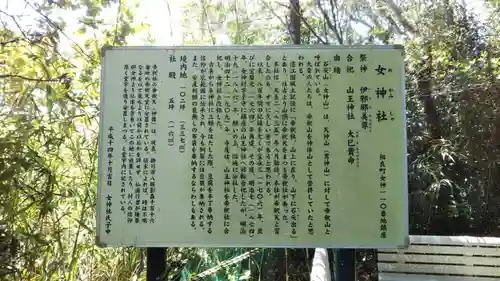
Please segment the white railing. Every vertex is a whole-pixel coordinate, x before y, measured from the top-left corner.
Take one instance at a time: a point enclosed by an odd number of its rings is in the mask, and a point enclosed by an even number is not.
[[[378,259],[379,281],[460,281],[500,281],[500,238],[484,237],[452,236],[410,236],[410,245],[408,249],[392,250],[394,249],[378,249]]]

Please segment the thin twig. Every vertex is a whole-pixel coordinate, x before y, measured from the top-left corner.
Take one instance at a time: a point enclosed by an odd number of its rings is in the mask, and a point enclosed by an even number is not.
[[[30,3],[26,0],[24,0],[26,4],[39,14],[51,25],[58,30],[71,42],[77,47],[78,51],[92,61],[95,62],[96,60],[91,56],[86,53],[83,48],[70,37],[67,35],[61,27],[47,16],[37,9]]]
[[[303,16],[302,14],[296,12],[295,7],[292,7],[294,10],[299,16],[302,21],[306,26],[311,33],[323,44],[327,44],[315,31],[312,27]],[[279,4],[285,6],[287,5]]]
[[[327,45],[325,44],[329,44],[321,38],[314,30],[312,27],[302,15],[299,15],[301,19],[308,29],[321,43]]]
[[[289,28],[287,22],[284,20],[278,15],[277,14],[274,9],[272,9],[267,2],[268,1],[262,0],[261,1],[261,2],[273,15],[275,17],[280,21],[280,23],[288,29],[288,33],[287,34],[290,38],[291,41],[291,36]]]
[[[204,15],[207,25],[207,27],[209,31],[210,35],[209,33],[213,46],[214,45],[216,44],[216,40],[213,34],[213,31],[211,26],[211,22],[209,21],[208,14],[206,7],[206,5],[205,0],[200,0],[200,4],[201,3]]]
[[[167,9],[169,20],[169,26],[170,32],[170,36],[173,37],[173,30],[172,26],[173,24],[172,19],[172,15],[170,5],[171,4],[167,1],[169,0],[164,0],[165,4],[166,2]]]
[[[359,23],[363,25],[368,28],[372,28],[374,25],[371,24],[364,20],[353,17],[355,16],[349,15],[349,20],[354,22]]]
[[[233,10],[235,14],[236,26],[236,34],[235,39],[236,39],[234,43],[237,44],[241,44],[241,30],[239,14],[236,3],[234,6],[233,4]]]
[[[23,29],[16,19],[15,16],[8,13],[0,9],[0,13],[2,13],[11,18],[23,36],[30,42],[32,41],[30,39],[24,31]]]
[[[91,165],[90,174],[89,172],[89,177],[85,191],[85,195],[80,215],[79,217],[80,221],[83,221],[85,214],[87,203],[90,197],[90,189],[94,180],[95,169],[95,165]],[[77,228],[75,240],[74,240],[71,258],[70,266],[70,270],[71,270],[77,261],[77,254],[76,256],[78,246],[78,242],[82,226],[80,223]],[[95,143],[94,152],[90,155],[89,155],[91,159],[95,159],[96,154],[98,149],[98,142]]]
[[[120,17],[122,4],[122,0],[119,0],[118,5],[116,17],[115,30],[114,38],[113,41],[113,45],[116,45],[118,38],[118,29],[120,22]]]
[[[341,25],[337,17],[336,13],[339,12],[338,4],[338,0],[330,0],[330,4],[332,8],[332,13],[331,11],[333,22],[336,28],[334,32],[335,32],[336,36],[341,39],[339,42],[341,45],[343,42],[343,33]]]
[[[30,43],[31,44],[36,44],[41,42],[42,38],[37,38],[36,40],[29,38],[19,23],[14,15],[10,15],[10,14],[0,9],[0,13],[2,13],[6,15],[11,18],[19,30],[19,32],[23,35],[24,39],[20,38],[19,42],[20,41],[26,41]],[[62,60],[68,63],[74,67],[76,67],[70,61],[59,53],[60,52],[55,51],[55,54],[59,56]],[[32,54],[33,54],[32,50],[28,48],[28,51]],[[29,5],[27,4],[24,6],[26,7]],[[48,45],[52,48],[54,46]],[[4,27],[6,23],[4,21]],[[3,42],[2,45],[4,45]]]
[[[144,269],[144,249],[138,249],[139,253],[139,263],[137,267],[137,271],[136,274],[137,280],[140,280],[140,277]]]
[[[339,35],[339,31],[337,28],[336,23],[337,22],[333,23],[332,22],[326,11],[322,6],[321,1],[322,0],[317,0],[316,3],[317,6],[323,15],[324,19],[326,22],[328,26],[334,33],[336,37],[339,44],[343,44],[343,40],[340,34]]]
[[[397,5],[395,4],[393,0],[386,0],[388,5],[395,14],[398,20],[404,28],[412,33],[417,34],[418,36],[418,31],[408,20],[404,18],[403,14],[403,10]]]
[[[20,75],[10,74],[2,74],[0,75],[0,79],[3,78],[19,78],[24,80],[40,82],[55,82],[60,81],[60,78],[45,79],[39,78],[32,78]]]
[[[326,21],[323,21],[323,32],[326,44],[329,44],[328,34]]]
[[[26,39],[18,37],[19,38],[15,38],[7,41],[0,42],[0,44],[3,48],[4,47],[9,44],[16,43],[20,41],[22,41],[26,40]]]

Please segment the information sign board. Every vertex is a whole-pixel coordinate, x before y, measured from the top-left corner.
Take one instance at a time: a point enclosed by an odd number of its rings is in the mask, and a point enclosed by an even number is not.
[[[325,247],[348,248],[401,247],[407,244],[408,231],[404,67],[404,49],[400,46],[370,46],[348,47],[319,46],[214,46],[210,47],[131,47],[103,48],[102,56],[101,107],[97,220],[97,244],[105,246],[131,245],[141,247]]]

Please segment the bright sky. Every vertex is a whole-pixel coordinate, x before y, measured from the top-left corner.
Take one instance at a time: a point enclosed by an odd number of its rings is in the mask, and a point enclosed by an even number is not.
[[[182,7],[191,0],[143,0],[136,11],[136,22],[142,22],[151,24],[151,36],[156,39],[155,45],[165,46],[182,44]],[[32,8],[26,6],[26,1],[30,3],[37,3],[39,0],[0,0],[0,7],[5,11],[12,15],[17,15],[21,14],[30,15],[36,15]],[[486,19],[487,13],[484,5],[484,1],[478,0],[466,0],[467,5],[484,19]],[[71,32],[75,31],[80,26],[75,20],[75,12],[70,12],[66,11],[63,15],[68,26],[68,34],[72,37]],[[105,10],[104,18],[112,21],[105,23],[112,24],[116,16],[116,7]],[[225,34],[218,34],[217,38],[218,44],[230,44],[229,39]],[[137,37],[129,40],[129,45],[143,45],[143,37]],[[26,26],[30,25],[32,16],[23,17],[22,24]],[[66,45],[65,49],[69,49],[71,43],[66,39],[62,38],[62,44]],[[0,14],[1,20],[6,18],[5,14]]]
[[[146,3],[140,7],[137,16],[145,19],[145,21],[151,24],[151,32],[156,41],[155,45],[179,45],[182,41],[182,13],[181,15],[182,7],[190,0],[147,0],[142,2]],[[133,45],[138,45],[142,43],[139,41],[137,42],[129,42]],[[140,40],[138,37],[136,40]]]
[[[141,4],[138,9],[134,9],[135,13],[134,17],[136,22],[147,23],[151,25],[151,36],[156,39],[155,45],[179,45],[182,41],[182,9],[190,0],[144,0],[139,1]],[[0,0],[0,6],[2,10],[7,12],[11,15],[26,15],[20,23],[25,26],[29,26],[33,24],[33,17],[41,17],[33,9],[26,5],[26,1],[33,4],[40,2],[40,0]],[[54,16],[63,16],[67,25],[68,35],[77,30],[81,25],[75,20],[78,16],[82,15],[82,11],[64,11],[64,13],[54,13]],[[117,7],[115,4],[113,7],[105,9],[102,15],[106,24],[113,24],[117,14]],[[144,45],[143,37],[129,38],[129,45]],[[0,13],[0,19],[7,19],[6,15]],[[123,1],[123,3],[128,2],[134,1]],[[62,37],[61,41],[66,41]]]

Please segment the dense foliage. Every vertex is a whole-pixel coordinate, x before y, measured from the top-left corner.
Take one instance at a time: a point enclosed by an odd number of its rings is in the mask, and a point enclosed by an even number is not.
[[[476,13],[461,1],[406,1],[400,4],[393,0],[329,0],[289,1],[249,0],[211,1],[186,1],[182,12],[184,33],[180,44],[215,44],[222,34],[234,44],[404,44],[406,49],[407,93],[408,159],[410,199],[410,230],[412,234],[466,234],[484,236],[500,236],[500,72],[498,67],[500,54],[500,4],[499,0],[479,1],[486,8]],[[99,52],[103,45],[126,45],[131,36],[147,45],[154,42],[148,25],[135,18],[142,1],[134,3],[123,0],[16,0],[16,10],[10,6],[0,7],[1,92],[0,99],[0,280],[145,280],[145,252],[141,248],[103,249],[94,246],[96,187],[97,137],[99,102]],[[248,258],[196,280],[307,280],[313,249],[259,249]],[[168,252],[168,280],[185,280],[251,249],[199,249],[171,248]],[[373,278],[373,263],[361,262],[359,279]],[[370,251],[359,251],[359,260],[374,260]]]

